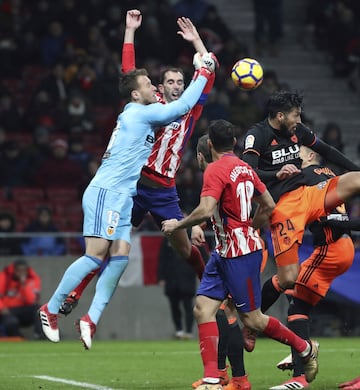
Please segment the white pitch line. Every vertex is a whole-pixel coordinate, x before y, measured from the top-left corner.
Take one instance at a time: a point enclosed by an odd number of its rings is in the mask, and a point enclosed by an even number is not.
[[[122,390],[120,389],[114,389],[109,387],[92,384],[91,383],[81,382],[59,378],[43,375],[36,376],[38,375],[32,377],[34,378],[41,379],[50,381],[55,382],[57,382],[71,385],[85,388],[89,389],[100,390]]]

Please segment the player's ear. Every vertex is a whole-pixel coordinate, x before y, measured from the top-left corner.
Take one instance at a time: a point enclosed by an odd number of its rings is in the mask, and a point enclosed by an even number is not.
[[[140,95],[139,91],[135,90],[134,89],[131,93],[131,99],[134,101],[139,101],[140,97]]]
[[[282,121],[284,118],[284,113],[279,111],[280,112],[277,112],[276,118],[280,121]]]
[[[158,90],[162,95],[164,92],[164,85],[162,84],[158,84]]]

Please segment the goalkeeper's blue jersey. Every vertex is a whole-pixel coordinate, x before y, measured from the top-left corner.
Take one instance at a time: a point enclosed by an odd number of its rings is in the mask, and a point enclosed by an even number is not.
[[[154,131],[158,128],[165,125],[183,115],[191,109],[197,102],[207,81],[204,76],[199,76],[184,92],[178,100],[167,104],[155,103],[147,105],[131,102],[126,105],[123,112],[118,117],[117,122],[103,157],[102,162],[96,174],[89,185],[132,195],[136,195],[136,184],[140,176],[141,169],[146,162],[149,156],[153,145],[155,141]]]

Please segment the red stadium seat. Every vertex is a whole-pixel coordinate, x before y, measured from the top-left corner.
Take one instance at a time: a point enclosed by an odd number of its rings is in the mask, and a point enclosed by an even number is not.
[[[44,192],[42,188],[19,187],[18,187],[14,187],[16,188],[12,188],[11,192],[13,200],[17,202],[28,201],[36,201],[40,202],[44,200]]]
[[[51,203],[44,201],[32,200],[29,200],[25,201],[17,202],[19,211],[18,215],[32,219],[36,218],[37,210],[40,206],[44,206],[49,207],[52,212],[54,213],[54,211]]]
[[[0,212],[9,212],[16,216],[19,210],[18,204],[14,201],[4,200],[0,200]]]
[[[47,199],[52,202],[54,203],[59,202],[70,202],[79,201],[79,194],[77,189],[73,188],[59,188],[51,187],[53,188],[48,188],[46,189]]]

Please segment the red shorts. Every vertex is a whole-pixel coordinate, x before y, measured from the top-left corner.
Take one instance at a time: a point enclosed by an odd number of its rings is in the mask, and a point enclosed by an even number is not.
[[[325,210],[325,198],[329,190],[335,189],[339,178],[335,177],[312,186],[303,186],[296,189],[281,196],[271,216],[271,234],[275,257],[291,248],[295,242],[301,244],[305,228],[308,223],[314,221],[327,214],[328,210]],[[288,264],[296,264],[299,260],[290,258]],[[339,198],[337,204],[333,206],[335,207],[343,203]]]
[[[293,295],[315,306],[327,293],[333,280],[348,270],[351,266],[354,259],[355,251],[352,239],[349,236],[346,235],[335,242],[321,247],[316,247],[310,257],[303,262],[300,267],[300,271],[296,281]]]

